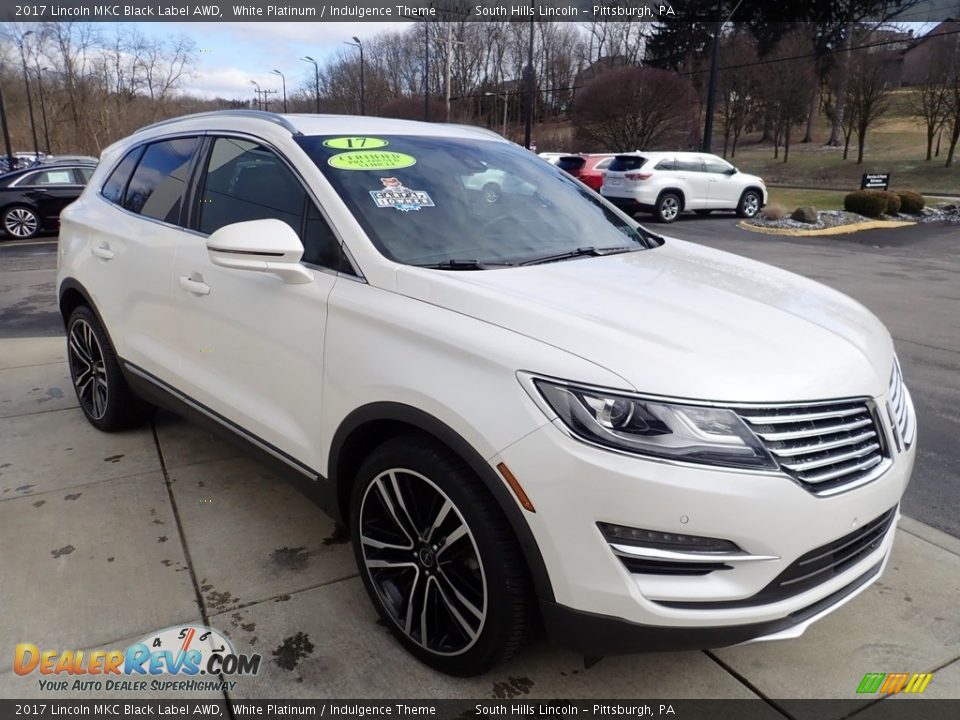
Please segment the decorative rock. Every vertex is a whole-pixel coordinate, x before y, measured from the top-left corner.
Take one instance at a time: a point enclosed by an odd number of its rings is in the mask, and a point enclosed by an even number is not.
[[[818,211],[813,207],[802,207],[796,209],[791,215],[791,219],[800,222],[810,224],[817,224],[819,218]]]

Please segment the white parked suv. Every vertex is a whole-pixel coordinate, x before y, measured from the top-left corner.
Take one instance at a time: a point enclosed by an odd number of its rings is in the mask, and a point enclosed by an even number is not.
[[[300,484],[351,532],[358,567],[371,600],[398,640],[425,664],[452,674],[476,674],[507,658],[541,622],[558,641],[590,656],[643,650],[717,647],[754,640],[794,637],[878,579],[891,553],[900,503],[916,454],[914,412],[886,328],[858,302],[810,280],[723,252],[650,233],[562,171],[486,130],[383,119],[225,111],[185,117],[150,126],[108,148],[82,197],[62,213],[57,286],[68,338],[69,365],[82,410],[93,426],[111,432],[141,420],[152,404],[174,409],[241,440]],[[473,177],[492,172],[511,178],[493,203]]]
[[[641,211],[651,212],[663,223],[673,222],[682,211],[689,210],[705,215],[714,210],[736,211],[743,218],[753,218],[766,203],[768,196],[764,181],[759,177],[739,172],[735,167],[723,159],[711,154],[686,152],[637,152],[618,155],[605,173],[601,193],[608,200],[631,213]]]

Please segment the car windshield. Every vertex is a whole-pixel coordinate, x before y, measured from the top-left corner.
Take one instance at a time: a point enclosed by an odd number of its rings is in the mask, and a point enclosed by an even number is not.
[[[399,263],[448,269],[483,269],[645,249],[658,245],[660,240],[604,202],[560,170],[520,147],[500,141],[479,141],[475,139],[380,135],[376,137],[309,136],[296,138],[341,197],[382,254]]]

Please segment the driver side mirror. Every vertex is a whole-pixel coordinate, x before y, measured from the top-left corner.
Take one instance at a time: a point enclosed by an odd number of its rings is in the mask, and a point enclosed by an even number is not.
[[[314,278],[313,273],[299,263],[305,250],[296,232],[285,222],[271,218],[234,223],[221,227],[207,238],[206,245],[211,262],[216,265],[233,269],[273,273],[289,284],[310,283]]]
[[[724,171],[724,174],[731,176],[737,174],[739,170],[735,167],[730,167],[730,168]]]

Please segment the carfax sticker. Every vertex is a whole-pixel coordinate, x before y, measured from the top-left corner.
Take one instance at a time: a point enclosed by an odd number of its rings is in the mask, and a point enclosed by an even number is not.
[[[346,150],[363,149],[374,149],[388,146],[389,142],[380,138],[370,137],[339,137],[326,140],[322,144],[329,148]]]
[[[426,191],[413,190],[404,186],[401,181],[394,177],[380,178],[385,189],[370,191],[370,194],[378,208],[393,208],[405,212],[418,211],[423,207],[435,207],[434,203]]]
[[[336,154],[329,158],[328,163],[332,167],[343,170],[391,170],[409,167],[416,163],[416,159],[412,155],[391,151],[365,150],[355,150]]]

